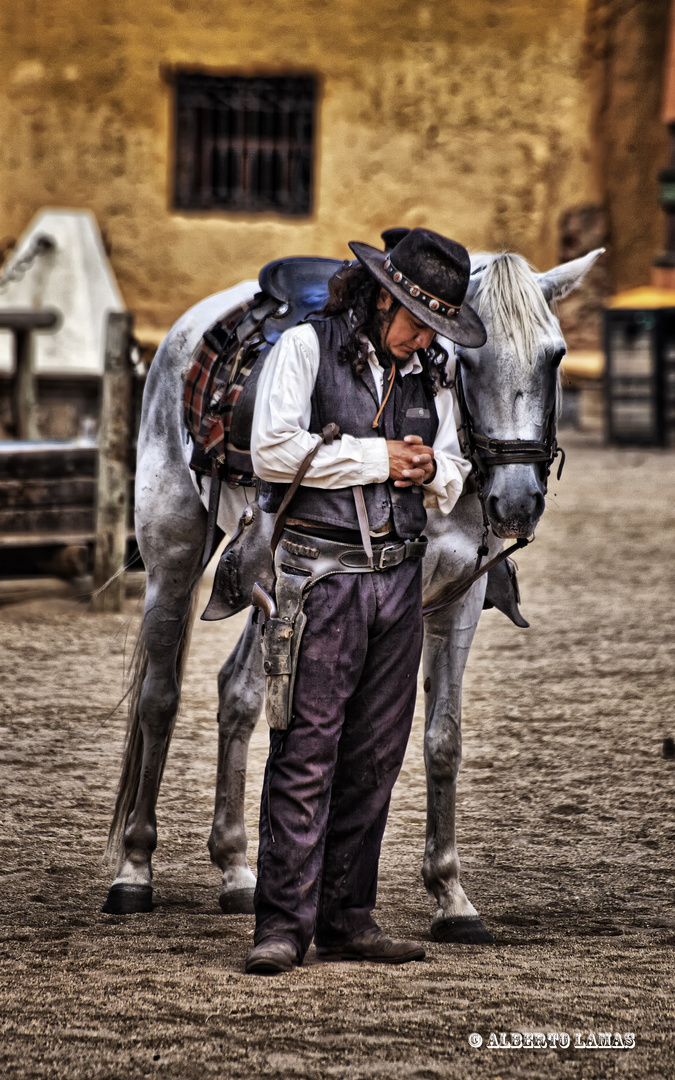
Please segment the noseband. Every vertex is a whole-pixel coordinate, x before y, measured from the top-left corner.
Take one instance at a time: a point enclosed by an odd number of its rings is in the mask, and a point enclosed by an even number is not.
[[[539,464],[545,491],[553,462],[559,455],[561,459],[556,476],[560,480],[565,460],[564,450],[557,445],[554,407],[549,414],[545,441],[492,439],[476,431],[473,419],[468,408],[463,385],[461,363],[457,360],[454,384],[462,422],[458,429],[460,447],[465,458],[471,462],[472,473],[483,515],[483,536],[477,551],[477,559],[474,571],[469,577],[447,589],[433,602],[423,607],[423,615],[428,616],[448,607],[467,591],[477,580],[515,552],[531,543],[533,538],[518,538],[511,547],[502,551],[481,568],[482,559],[489,554],[488,544],[490,525],[487,513],[483,488],[489,469],[495,466],[513,464]]]

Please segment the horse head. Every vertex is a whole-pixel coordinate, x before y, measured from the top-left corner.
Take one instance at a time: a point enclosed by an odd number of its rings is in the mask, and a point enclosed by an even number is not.
[[[516,254],[472,255],[472,275],[466,299],[477,309],[487,329],[487,343],[479,349],[455,348],[458,361],[456,381],[462,415],[462,436],[472,458],[480,495],[493,532],[502,539],[531,536],[544,510],[547,479],[557,451],[556,420],[559,395],[559,368],[566,349],[560,326],[549,305],[569,294],[580,282],[604,249],[599,249],[583,257],[564,264],[542,274],[534,273],[524,258]]]

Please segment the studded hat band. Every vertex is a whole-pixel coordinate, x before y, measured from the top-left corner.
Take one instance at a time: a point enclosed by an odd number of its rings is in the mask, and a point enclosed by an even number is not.
[[[461,308],[441,300],[418,286],[407,278],[393,266],[391,260],[388,256],[384,263],[384,268],[387,274],[391,277],[395,284],[400,285],[413,298],[421,302],[433,312],[448,318],[453,318],[460,312]]]

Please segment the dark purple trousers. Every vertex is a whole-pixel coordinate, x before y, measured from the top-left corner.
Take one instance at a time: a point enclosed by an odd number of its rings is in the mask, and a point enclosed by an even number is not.
[[[410,560],[380,573],[329,576],[310,590],[305,605],[307,620],[299,654],[291,724],[286,732],[272,732],[261,806],[257,885],[255,890],[256,944],[273,935],[293,941],[302,960],[314,936],[318,946],[340,944],[374,924],[370,914],[376,903],[378,862],[392,789],[401,767],[412,723],[423,634],[420,560]]]

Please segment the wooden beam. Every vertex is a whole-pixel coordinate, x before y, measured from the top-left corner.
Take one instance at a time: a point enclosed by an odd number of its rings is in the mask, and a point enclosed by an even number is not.
[[[95,597],[93,602],[95,610],[120,612],[125,595],[123,569],[126,548],[128,501],[128,468],[130,448],[132,369],[129,356],[134,316],[128,312],[108,314],[99,439],[94,586]]]
[[[46,330],[53,329],[57,326],[60,316],[56,309],[37,309],[22,308],[18,309],[0,309],[0,328],[14,330]]]
[[[664,82],[664,91],[662,109],[662,121],[668,125],[675,123],[675,5],[671,4],[668,47],[666,51],[666,66]]]
[[[15,422],[15,436],[19,440],[37,441],[39,437],[36,414],[37,399],[33,361],[31,330],[15,328],[13,333],[15,348],[14,418]]]
[[[98,451],[96,446],[81,446],[74,442],[68,443],[54,443],[42,442],[36,445],[17,447],[14,442],[0,442],[0,484],[6,481],[19,480],[24,481],[35,480],[59,480],[72,477],[85,477],[94,478],[97,474],[97,461]]]
[[[37,310],[27,309],[6,309],[0,312],[0,328],[12,330],[14,340],[15,362],[13,403],[15,435],[15,439],[35,441],[38,437],[36,414],[37,395],[33,364],[31,335],[33,331],[54,329],[59,321],[59,313],[50,309]]]

